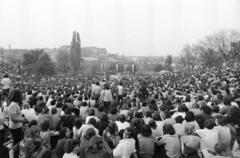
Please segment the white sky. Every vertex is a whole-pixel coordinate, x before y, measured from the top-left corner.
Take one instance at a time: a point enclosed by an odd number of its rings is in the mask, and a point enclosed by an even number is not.
[[[83,47],[86,46],[94,46],[107,49],[108,53],[117,53],[127,55],[168,55],[166,54],[179,55],[183,46],[187,43],[192,44],[212,33],[225,29],[236,29],[240,31],[240,0],[0,0],[0,46],[7,49],[10,43],[12,48],[30,49],[39,48],[57,48],[63,45],[70,45],[72,37],[72,32],[75,30],[79,32]]]

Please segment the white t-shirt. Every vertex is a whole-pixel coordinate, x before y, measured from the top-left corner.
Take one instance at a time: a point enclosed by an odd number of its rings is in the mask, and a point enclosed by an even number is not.
[[[196,132],[201,138],[201,150],[205,149],[209,149],[214,150],[214,147],[217,142],[218,144],[219,139],[218,132],[217,130],[211,130],[204,128],[206,129],[202,129],[196,130],[195,134]]]
[[[119,121],[114,122],[116,123],[118,127],[118,131],[122,130],[123,128],[124,130],[128,127],[130,127],[130,123],[129,122],[125,122],[123,123]]]
[[[92,118],[94,118],[96,121],[97,123],[99,120],[100,119],[94,116],[88,116],[87,115],[85,124],[88,124],[88,121]]]
[[[3,119],[4,118],[1,106],[0,108],[0,119]],[[4,128],[3,124],[0,124],[0,130],[4,129]]]
[[[132,154],[136,152],[135,145],[135,140],[131,138],[132,139],[126,139],[120,140],[119,144],[117,146],[113,151],[113,156],[115,157],[130,158]]]
[[[118,95],[122,95],[123,93],[123,86],[118,85]]]
[[[35,110],[33,109],[24,109],[21,111],[21,115],[22,113],[29,122],[32,120],[36,120],[37,121],[38,120],[38,116],[35,114]]]
[[[80,158],[76,155],[78,154],[72,153],[65,153],[63,156],[63,158]]]
[[[213,129],[218,131],[219,137],[219,141],[223,141],[227,143],[228,146],[230,146],[231,140],[231,135],[230,128],[226,126],[215,126]]]
[[[2,80],[3,88],[1,89],[9,89],[10,87],[11,82],[9,78],[3,78]]]
[[[163,126],[166,124],[164,122],[160,121],[155,121],[157,126],[156,130],[157,128],[158,130],[162,136],[163,134]]]
[[[10,122],[9,127],[11,129],[16,129],[22,127],[23,123],[21,122],[13,122],[11,118],[11,114],[13,114],[18,115],[16,116],[20,118],[21,116],[21,110],[18,104],[14,102],[11,102],[9,106],[9,110],[8,108]]]

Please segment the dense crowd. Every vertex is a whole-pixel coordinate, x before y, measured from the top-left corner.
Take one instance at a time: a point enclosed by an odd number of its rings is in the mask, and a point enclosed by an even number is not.
[[[220,157],[240,157],[240,79],[239,68],[236,64],[234,67],[215,68],[189,73],[166,74],[159,77],[130,76],[119,79],[107,79],[101,76],[90,78],[77,78],[67,79],[63,76],[57,77],[52,80],[30,81],[26,84],[17,80],[11,80],[7,74],[3,75],[0,110],[0,158],[50,158],[54,150],[58,158],[179,158],[183,157],[192,158],[203,157],[207,158]]]

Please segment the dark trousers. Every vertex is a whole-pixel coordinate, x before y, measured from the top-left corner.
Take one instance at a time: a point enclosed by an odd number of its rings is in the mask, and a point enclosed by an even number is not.
[[[50,138],[51,150],[55,149],[58,141],[58,136],[53,136]]]
[[[22,127],[15,129],[10,129],[10,132],[13,138],[13,146],[19,143],[23,138],[23,136]],[[19,156],[19,149],[17,149],[14,153],[14,158],[18,158]]]
[[[123,96],[122,95],[118,95],[117,99],[118,97],[118,102],[120,105],[120,101],[124,100],[123,99]]]
[[[105,102],[104,100],[104,111],[106,114],[109,113],[110,108],[111,104],[111,102]]]
[[[154,157],[155,158],[168,158],[167,153],[166,155],[165,145],[159,145],[155,144],[155,148],[154,152],[155,150]]]
[[[43,158],[51,158],[51,150],[47,150],[42,157]]]
[[[0,158],[3,157],[3,146],[5,139],[5,130],[3,129],[1,130],[0,131]]]

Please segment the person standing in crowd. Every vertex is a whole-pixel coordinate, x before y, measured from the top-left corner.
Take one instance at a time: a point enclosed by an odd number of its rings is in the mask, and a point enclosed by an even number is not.
[[[4,74],[3,77],[2,81],[1,84],[2,82],[2,87],[3,93],[7,96],[9,93],[11,86],[11,81],[8,74]]]
[[[124,90],[123,87],[123,83],[121,82],[120,81],[117,87],[117,91],[118,103],[121,104],[119,103],[123,101],[123,94]]]
[[[5,112],[3,112],[3,110],[1,102],[0,103],[0,157],[3,157],[2,153],[3,155],[3,146],[5,139],[5,131],[4,126],[5,116]],[[0,101],[2,99],[0,94]]]
[[[23,123],[27,122],[26,121],[26,119],[22,117],[21,112],[21,110],[20,106],[22,103],[22,94],[20,90],[16,89],[15,89],[13,90],[12,90],[9,96],[8,105],[9,109],[8,114],[9,112],[9,116],[10,122],[9,127],[11,134],[13,138],[13,146],[20,142],[23,138],[23,134],[22,129]],[[18,151],[14,153],[16,153],[16,155],[18,155]]]
[[[109,84],[105,84],[104,87],[104,88],[101,93],[100,100],[101,101],[103,102],[104,110],[105,113],[109,113],[110,108],[112,100],[112,93],[110,87],[109,89]]]
[[[94,97],[97,103],[97,101],[98,101],[101,94],[102,87],[101,89],[100,84],[98,80],[95,85],[94,87],[93,85],[91,97]]]

